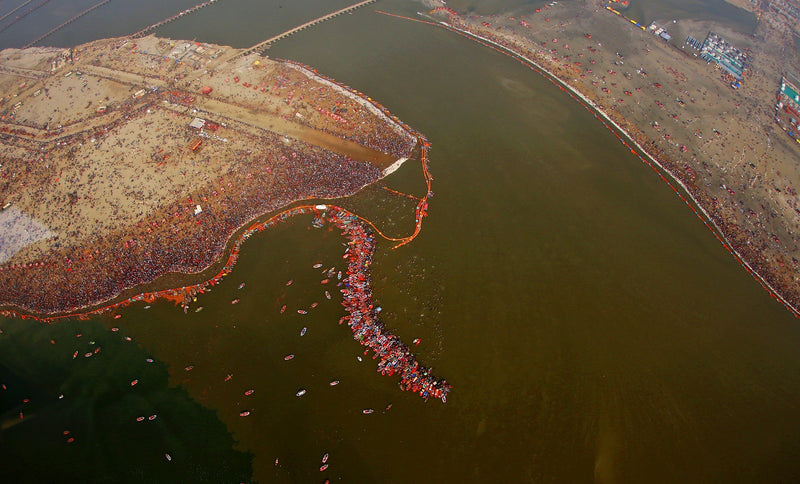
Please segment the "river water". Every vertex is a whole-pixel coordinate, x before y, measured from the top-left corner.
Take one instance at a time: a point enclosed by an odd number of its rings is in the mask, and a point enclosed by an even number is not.
[[[312,482],[324,479],[347,482],[665,482],[796,481],[800,475],[800,324],[743,270],[675,194],[585,110],[551,84],[517,62],[446,31],[377,14],[375,8],[413,16],[419,5],[395,0],[383,1],[307,30],[271,48],[269,55],[298,60],[371,96],[430,139],[434,197],[420,237],[398,250],[381,241],[372,266],[376,292],[386,324],[407,343],[420,337],[415,355],[454,385],[446,405],[400,391],[392,378],[380,376],[346,327],[338,325],[341,297],[312,264],[342,268],[343,239],[335,230],[314,228],[301,216],[248,240],[233,274],[197,302],[205,310],[186,314],[168,303],[130,307],[118,321],[109,317],[44,326],[20,320],[0,320],[0,410],[4,411],[0,476],[2,482],[81,481],[150,482]],[[277,2],[224,0],[160,31],[159,35],[245,46],[347,4],[333,1]],[[147,22],[114,2],[48,39],[58,45],[129,32],[173,13],[173,5],[152,2]],[[399,236],[412,231],[411,205],[375,186],[342,203]],[[412,160],[381,184],[421,196],[425,187],[418,165]],[[25,44],[22,20],[0,40]],[[320,473],[320,458],[328,451],[330,468]]]

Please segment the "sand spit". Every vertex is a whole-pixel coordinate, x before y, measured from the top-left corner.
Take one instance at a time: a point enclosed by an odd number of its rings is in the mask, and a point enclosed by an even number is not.
[[[21,220],[37,220],[45,237],[17,238],[0,267],[0,306],[40,314],[67,312],[108,301],[131,287],[151,282],[165,273],[199,273],[221,259],[231,236],[249,221],[298,200],[331,199],[349,195],[385,176],[381,170],[410,155],[417,142],[384,108],[299,64],[250,56],[227,62],[233,48],[151,37],[105,39],[69,49],[7,50],[0,52],[0,157],[0,206],[13,207],[11,234],[24,230]]]

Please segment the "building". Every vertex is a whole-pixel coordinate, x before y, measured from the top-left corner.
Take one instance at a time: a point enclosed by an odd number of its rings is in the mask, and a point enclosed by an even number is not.
[[[742,80],[744,71],[748,65],[747,55],[732,45],[719,35],[713,32],[709,32],[700,49],[700,53],[699,57],[705,60],[709,63],[714,62],[738,81]]]

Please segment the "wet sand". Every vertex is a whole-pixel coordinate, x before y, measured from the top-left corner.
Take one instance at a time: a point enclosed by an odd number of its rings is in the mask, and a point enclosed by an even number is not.
[[[798,231],[800,226],[796,188],[800,182],[799,149],[773,122],[775,98],[783,68],[798,67],[790,30],[785,19],[765,11],[754,33],[737,32],[711,22],[659,20],[673,37],[673,46],[603,8],[600,2],[580,1],[526,8],[495,16],[454,15],[442,9],[428,13],[431,18],[483,37],[528,58],[602,112],[684,187],[687,193],[709,217],[711,226],[723,237],[725,245],[775,293],[796,308],[800,307]],[[741,50],[748,48],[752,66],[746,71],[742,88],[734,89],[720,70],[693,55],[692,50],[680,48],[687,35],[703,40],[710,29],[720,34]]]
[[[248,221],[298,200],[339,198],[353,193],[385,176],[382,170],[411,155],[417,139],[359,93],[350,92],[301,65],[251,55],[224,62],[235,49],[207,44],[150,37],[105,39],[66,50],[41,48],[0,51],[0,89],[3,94],[0,122],[0,206],[8,204],[24,223],[0,235],[0,246],[13,247],[0,263],[0,306],[38,314],[67,313],[117,297],[123,290],[150,282],[167,273],[198,273],[221,259],[231,236]],[[47,236],[24,239],[25,226],[36,223]],[[207,123],[200,130],[189,126],[196,117]]]

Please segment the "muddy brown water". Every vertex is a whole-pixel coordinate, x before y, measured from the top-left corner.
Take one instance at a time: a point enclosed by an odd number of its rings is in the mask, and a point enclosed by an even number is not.
[[[374,8],[413,15],[420,5],[391,0],[334,19],[276,44],[269,55],[298,60],[371,96],[430,139],[434,197],[420,237],[397,251],[381,241],[373,265],[375,291],[385,323],[407,342],[420,337],[416,355],[455,387],[446,404],[401,392],[393,379],[375,373],[375,364],[337,321],[343,315],[338,294],[312,264],[342,268],[343,238],[329,227],[311,228],[311,217],[299,217],[248,240],[233,274],[212,292],[201,296],[187,315],[168,303],[131,307],[117,320],[108,317],[44,326],[27,321],[0,319],[0,371],[3,420],[0,478],[5,482],[40,482],[57,473],[67,481],[315,482],[325,478],[346,482],[781,482],[798,480],[800,444],[800,325],[738,265],[680,199],[587,112],[551,84],[517,62],[443,30],[375,14]],[[244,46],[345,5],[341,2],[261,3],[227,0],[161,30],[159,34]],[[398,235],[411,232],[410,205],[375,186],[341,203]],[[418,166],[411,160],[381,184],[421,196],[425,188]],[[77,23],[60,39],[119,34],[142,26],[131,21],[112,30]],[[159,3],[154,21],[172,13]],[[329,468],[320,473],[320,459],[327,451]]]

